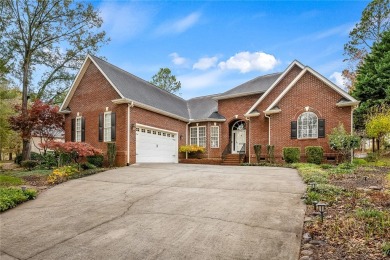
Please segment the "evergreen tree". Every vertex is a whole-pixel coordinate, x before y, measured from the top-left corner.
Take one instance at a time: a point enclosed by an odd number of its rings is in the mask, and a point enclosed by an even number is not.
[[[168,68],[160,68],[159,72],[152,77],[152,79],[151,83],[162,89],[175,94],[179,92],[181,87],[181,82],[177,80],[175,76],[171,74],[171,70]]]
[[[355,128],[360,129],[364,129],[364,121],[365,117],[372,108],[390,104],[390,31],[388,31],[383,34],[382,40],[374,44],[371,53],[367,55],[362,64],[358,69],[355,87],[351,94],[357,99],[361,101],[359,108],[355,110]]]

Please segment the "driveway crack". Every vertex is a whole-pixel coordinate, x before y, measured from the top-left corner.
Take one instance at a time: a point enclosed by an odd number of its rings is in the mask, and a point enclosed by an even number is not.
[[[137,200],[136,200],[129,205],[123,213],[119,215],[105,221],[99,224],[89,228],[73,236],[60,241],[59,242],[32,255],[25,259],[30,259],[38,255],[55,247],[60,244],[64,243],[78,236],[88,232],[92,230],[102,226],[108,223],[116,220],[121,218],[128,213],[133,206],[134,205],[140,201],[154,196],[166,189],[171,188],[169,187],[165,187],[150,195],[142,197]],[[124,201],[128,195],[127,195],[125,191],[125,196]]]
[[[0,253],[11,257],[15,259],[20,260],[20,258],[14,256],[2,250],[1,249]]]

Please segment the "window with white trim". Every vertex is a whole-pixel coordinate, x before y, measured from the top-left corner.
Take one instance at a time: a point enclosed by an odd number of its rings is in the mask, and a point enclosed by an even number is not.
[[[304,112],[299,116],[297,121],[298,131],[298,139],[313,138],[318,138],[318,118],[316,114],[312,112]]]
[[[110,142],[111,140],[111,112],[105,112],[104,115],[104,139],[103,137],[104,142]]]
[[[193,145],[197,145],[202,147],[206,147],[206,127],[204,126],[197,126],[195,127],[190,127],[190,144]]]
[[[80,116],[81,117],[76,117],[75,124],[75,142],[81,142],[82,140],[82,117]]]
[[[219,148],[219,126],[211,126],[210,129],[210,147],[213,148]]]

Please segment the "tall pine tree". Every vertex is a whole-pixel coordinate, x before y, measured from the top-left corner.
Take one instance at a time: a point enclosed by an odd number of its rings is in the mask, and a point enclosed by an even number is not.
[[[355,128],[360,129],[364,129],[364,121],[365,117],[370,110],[370,109],[384,105],[390,105],[390,30],[383,33],[381,41],[374,44],[370,54],[367,55],[362,64],[358,69],[355,88],[352,93],[355,98],[361,101],[359,108],[355,110]]]

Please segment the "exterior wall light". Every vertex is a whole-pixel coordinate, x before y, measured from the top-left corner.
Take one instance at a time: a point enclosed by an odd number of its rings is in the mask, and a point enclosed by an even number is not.
[[[318,201],[312,201],[313,207],[316,212],[317,208]]]
[[[136,129],[136,128],[135,124],[131,124],[131,128],[134,132]]]

